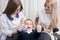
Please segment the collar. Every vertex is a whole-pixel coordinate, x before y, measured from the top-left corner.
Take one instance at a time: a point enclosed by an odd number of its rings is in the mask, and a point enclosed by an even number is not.
[[[12,21],[15,19],[13,18],[9,15],[7,15],[8,19]],[[19,15],[17,13],[16,17],[19,18]]]

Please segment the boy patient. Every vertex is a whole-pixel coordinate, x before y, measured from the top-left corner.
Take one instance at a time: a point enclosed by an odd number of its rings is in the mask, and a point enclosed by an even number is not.
[[[40,36],[40,33],[41,33],[41,25],[38,25],[37,27],[36,30],[33,30],[35,28],[33,27],[33,23],[31,19],[28,19],[24,21],[24,23],[21,23],[20,27],[19,27],[19,29],[18,29],[18,40],[37,40],[37,39]],[[25,28],[25,29],[24,28]],[[24,30],[23,29],[24,29]]]

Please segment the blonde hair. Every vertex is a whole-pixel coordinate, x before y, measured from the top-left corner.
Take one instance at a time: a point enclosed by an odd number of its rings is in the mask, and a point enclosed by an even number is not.
[[[28,20],[34,22],[30,19],[27,19],[23,22],[26,22]]]
[[[33,21],[30,19],[26,19],[24,22],[24,23],[29,20],[30,22],[31,20],[32,24],[33,26]]]
[[[56,0],[46,0],[46,3],[48,3],[48,5],[51,5],[56,3],[58,1]]]

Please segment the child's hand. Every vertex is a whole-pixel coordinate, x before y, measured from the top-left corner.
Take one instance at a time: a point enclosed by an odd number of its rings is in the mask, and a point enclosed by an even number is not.
[[[37,32],[41,32],[42,30],[42,29],[41,25],[37,25]]]
[[[22,30],[25,24],[24,23],[23,21],[19,26],[18,29],[19,31],[23,31]]]

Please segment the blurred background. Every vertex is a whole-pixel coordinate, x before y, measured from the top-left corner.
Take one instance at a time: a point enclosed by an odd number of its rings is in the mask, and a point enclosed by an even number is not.
[[[31,19],[34,20],[36,15],[38,12],[39,11],[44,8],[44,4],[46,0],[21,0],[23,5],[23,11],[22,11],[25,16],[26,17]],[[0,0],[0,12],[1,14],[4,10],[9,0]],[[60,27],[60,0],[57,0],[58,6],[57,4],[58,12],[58,18],[59,24],[58,22],[58,27]]]

